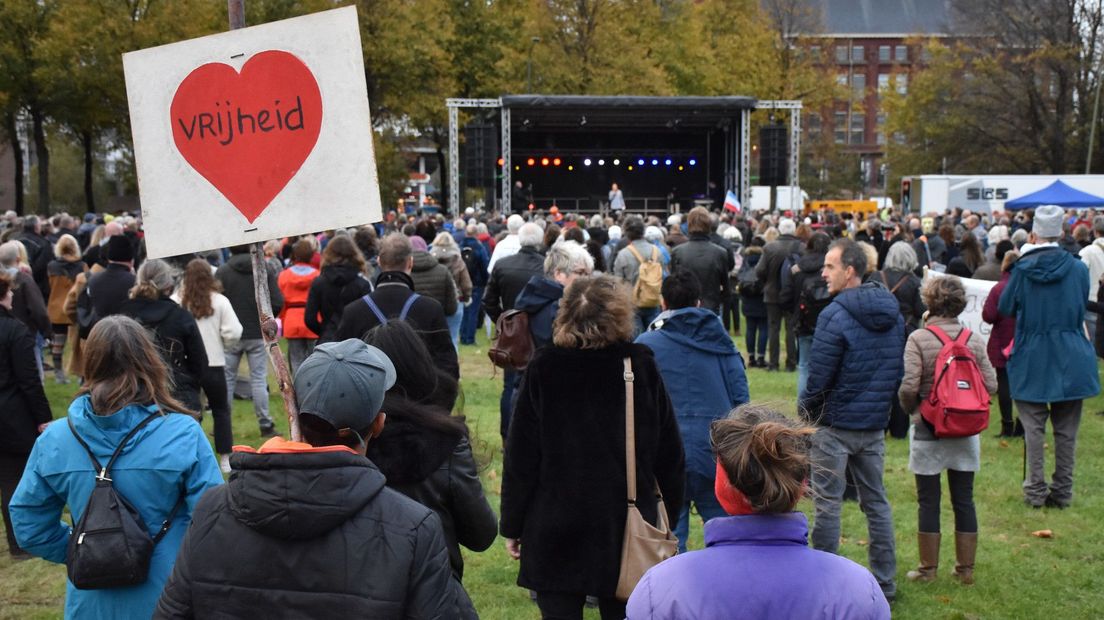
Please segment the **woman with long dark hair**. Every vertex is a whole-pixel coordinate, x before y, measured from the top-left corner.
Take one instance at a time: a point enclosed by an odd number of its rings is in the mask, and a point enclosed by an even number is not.
[[[228,298],[221,294],[221,284],[214,276],[210,266],[204,259],[198,258],[187,263],[179,290],[172,298],[193,316],[198,327],[207,356],[207,366],[200,375],[199,386],[205,395],[212,412],[216,452],[219,456],[220,466],[224,473],[230,473],[229,456],[232,450],[233,438],[231,410],[224,372],[225,364],[225,346],[238,342],[244,328],[238,319]]]
[[[68,420],[48,425],[36,442],[10,507],[15,535],[25,550],[50,562],[65,563],[72,528],[60,519],[67,506],[75,524],[80,520],[96,482],[97,472],[88,453],[76,437],[83,439],[99,463],[107,463],[119,444],[140,424],[146,424],[132,437],[110,471],[114,489],[136,509],[152,538],[167,520],[168,530],[153,549],[146,582],[136,586],[100,589],[76,589],[71,583],[67,584],[65,611],[66,618],[150,618],[173,564],[194,510],[204,492],[223,481],[206,435],[189,414],[194,414],[172,394],[170,372],[145,328],[130,317],[115,315],[102,318],[91,331],[84,348],[84,383],[69,408]]]
[[[657,486],[664,499],[668,523],[678,523],[685,482],[684,454],[676,420],[650,348],[632,342],[634,308],[629,288],[619,277],[607,276],[577,279],[567,287],[553,326],[553,346],[539,348],[524,374],[505,449],[500,528],[510,555],[521,563],[517,584],[537,592],[537,604],[545,618],[580,618],[587,594],[597,596],[602,619],[625,618],[625,604],[616,598],[628,501],[626,459],[626,380],[631,380],[634,414],[637,498],[654,498]],[[636,505],[644,519],[654,526],[659,520],[657,501],[641,501]],[[586,385],[585,395],[571,387]]]
[[[462,579],[464,566],[459,546],[475,551],[485,551],[493,542],[497,533],[497,519],[484,494],[469,439],[469,433],[463,417],[450,415],[458,390],[457,381],[435,366],[423,341],[406,321],[389,321],[370,330],[364,339],[367,343],[380,349],[389,357],[396,369],[396,383],[386,394],[382,409],[387,415],[387,421],[380,436],[368,445],[367,457],[386,475],[387,485],[435,511],[441,519],[453,575],[458,582]],[[477,617],[469,599],[463,593],[460,606],[469,617]]]

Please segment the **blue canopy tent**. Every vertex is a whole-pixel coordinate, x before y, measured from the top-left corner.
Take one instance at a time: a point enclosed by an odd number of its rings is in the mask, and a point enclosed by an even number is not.
[[[1066,208],[1081,208],[1104,207],[1104,198],[1100,197],[1073,188],[1059,180],[1057,180],[1050,185],[1040,190],[1015,199],[1006,201],[1004,206],[1006,210],[1015,210],[1038,207],[1044,205],[1055,205]]]

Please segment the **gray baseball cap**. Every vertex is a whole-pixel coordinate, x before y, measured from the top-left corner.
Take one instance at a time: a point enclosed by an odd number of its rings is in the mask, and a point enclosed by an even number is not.
[[[372,424],[380,411],[386,391],[396,382],[396,371],[392,362],[384,352],[358,339],[350,339],[339,342],[325,343],[317,346],[314,351],[299,367],[293,381],[300,412],[310,414],[325,420],[336,429],[348,428],[359,432]]]

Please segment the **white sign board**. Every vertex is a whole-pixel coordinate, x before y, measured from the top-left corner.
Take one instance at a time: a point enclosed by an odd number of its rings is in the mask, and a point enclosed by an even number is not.
[[[982,314],[985,303],[991,290],[998,282],[968,278],[963,278],[933,271],[927,269],[925,278],[946,277],[957,277],[964,287],[966,294],[966,307],[958,318],[958,322],[980,336],[987,343],[993,325],[983,321]]]
[[[348,7],[124,54],[123,58],[148,256],[152,258],[177,255],[373,222],[382,218],[360,36],[355,7]]]

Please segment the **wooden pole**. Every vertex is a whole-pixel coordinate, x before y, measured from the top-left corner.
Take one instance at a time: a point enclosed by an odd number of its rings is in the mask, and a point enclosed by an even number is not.
[[[273,315],[267,277],[267,269],[264,259],[263,243],[254,243],[251,247],[252,270],[256,305],[258,311],[261,330],[265,346],[276,373],[278,384],[287,412],[292,441],[301,441],[297,404],[288,366],[279,347],[277,323]],[[231,31],[245,27],[244,0],[227,0],[229,27]]]

